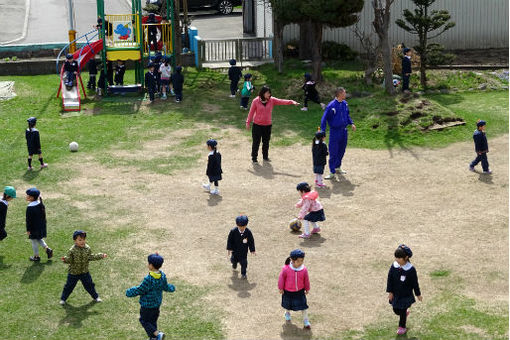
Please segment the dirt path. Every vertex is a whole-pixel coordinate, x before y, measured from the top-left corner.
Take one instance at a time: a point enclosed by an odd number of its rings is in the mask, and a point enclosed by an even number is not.
[[[231,130],[229,138],[219,140],[219,149],[223,156],[224,180],[220,182],[221,197],[213,197],[203,191],[200,184],[205,172],[206,150],[198,166],[171,176],[141,172],[131,168],[108,169],[91,160],[87,166],[79,165],[81,175],[66,185],[64,191],[73,189],[87,195],[103,195],[104,191],[110,193],[111,208],[101,213],[114,216],[116,209],[131,207],[135,196],[136,208],[121,216],[122,220],[140,223],[139,234],[164,227],[167,237],[158,244],[135,240],[132,246],[145,251],[159,250],[167,259],[165,272],[198,285],[211,285],[208,302],[224,311],[224,329],[229,339],[289,339],[328,335],[345,329],[358,329],[392,315],[385,299],[385,280],[395,247],[402,242],[409,244],[414,251],[413,263],[417,267],[425,303],[415,306],[417,318],[426,313],[426,303],[442,289],[430,276],[430,272],[440,269],[450,270],[452,276],[461,278],[460,293],[491,304],[507,304],[508,297],[508,135],[490,140],[489,160],[495,175],[489,176],[468,172],[467,165],[474,156],[472,143],[456,144],[446,148],[381,151],[348,149],[343,163],[349,174],[319,190],[327,219],[322,225],[322,234],[304,241],[288,231],[287,222],[298,213],[293,204],[299,199],[295,187],[299,181],[313,182],[310,145],[270,149],[272,162],[253,167],[249,158],[250,140],[244,137],[232,137],[237,131]],[[276,284],[279,271],[290,250],[298,247],[306,252],[305,263],[309,269],[312,289],[308,298],[313,329],[311,334],[302,331],[301,314],[295,314],[292,325],[285,325]],[[258,255],[249,257],[248,281],[242,281],[232,271],[226,257],[226,237],[238,213],[246,213],[250,219],[249,227],[254,233]],[[141,150],[140,157],[157,157],[156,143],[150,143],[151,153]],[[82,204],[78,208],[88,213],[93,208]],[[97,185],[102,185],[102,193],[97,193]],[[168,144],[160,143],[162,153]]]

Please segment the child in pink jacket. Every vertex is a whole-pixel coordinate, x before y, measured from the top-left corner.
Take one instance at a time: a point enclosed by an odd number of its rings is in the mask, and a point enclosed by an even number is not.
[[[298,220],[303,220],[304,228],[304,233],[299,236],[301,238],[310,238],[310,235],[317,233],[321,231],[321,230],[317,223],[319,221],[325,221],[325,216],[322,204],[317,200],[319,196],[317,192],[312,190],[308,183],[302,182],[297,185],[297,190],[300,194],[301,198],[296,204],[296,208],[300,208],[300,211],[298,215]],[[309,224],[312,224],[313,228],[310,234]]]
[[[310,329],[311,325],[308,316],[308,308],[306,296],[310,289],[310,283],[307,268],[303,265],[305,254],[302,250],[296,249],[291,252],[289,257],[287,258],[279,276],[278,285],[279,291],[282,296],[282,307],[286,310],[285,315],[285,321],[291,321],[290,310],[296,311],[301,310],[303,313],[303,320],[305,329]]]

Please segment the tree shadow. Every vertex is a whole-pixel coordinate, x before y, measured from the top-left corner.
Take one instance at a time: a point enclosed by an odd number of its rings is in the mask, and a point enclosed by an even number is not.
[[[24,284],[28,284],[33,282],[38,279],[40,275],[41,275],[45,268],[45,267],[53,264],[52,260],[48,260],[47,262],[32,262],[32,265],[28,267],[27,268],[24,273],[21,279],[20,278],[20,283]]]
[[[285,322],[282,326],[282,332],[280,333],[280,337],[285,340],[308,340],[312,339],[313,334],[311,330],[296,326],[296,325],[290,322]]]
[[[4,256],[1,256],[0,254],[0,270],[10,269],[9,268],[13,265],[9,264],[7,265],[5,264],[4,263]]]
[[[403,150],[410,153],[415,159],[419,159],[418,155],[411,149],[404,145],[404,141],[400,132],[399,127],[399,120],[398,116],[391,116],[386,119],[387,129],[384,138],[384,143],[385,143],[390,155],[390,158],[393,158],[393,148],[398,147]]]
[[[208,204],[208,206],[215,206],[219,204],[222,200],[222,196],[218,195],[207,194],[209,195],[209,197],[207,202]]]
[[[58,323],[61,325],[66,324],[74,328],[82,328],[82,322],[90,316],[93,315],[97,315],[99,312],[87,310],[97,303],[93,300],[88,303],[77,307],[76,307],[66,303],[63,307],[66,312],[66,314],[63,319]]]
[[[320,247],[321,247],[322,243],[326,242],[328,240],[319,234],[312,234],[310,238],[306,239],[302,239],[301,246],[309,248]]]
[[[232,282],[232,283],[228,285],[229,288],[237,292],[238,297],[243,298],[248,298],[252,295],[249,291],[254,289],[257,285],[257,283],[250,283],[248,279],[243,279],[239,278],[237,270],[233,270],[231,278]]]

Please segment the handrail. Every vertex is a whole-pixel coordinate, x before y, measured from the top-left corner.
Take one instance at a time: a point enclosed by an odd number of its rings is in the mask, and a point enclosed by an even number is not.
[[[95,29],[91,31],[90,31],[79,37],[70,42],[62,48],[58,55],[56,59],[56,74],[60,74],[59,68],[59,64],[60,58],[64,50],[68,49],[69,46],[77,41],[82,38],[85,37],[87,41],[86,45],[85,45],[80,48],[80,52],[79,56],[80,58],[84,47],[89,46],[90,46],[88,35],[92,33],[96,33],[89,39],[92,39],[99,34],[99,30]],[[81,64],[80,67],[81,69]]]

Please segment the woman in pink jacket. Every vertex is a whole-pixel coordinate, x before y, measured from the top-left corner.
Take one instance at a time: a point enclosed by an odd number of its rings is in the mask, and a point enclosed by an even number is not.
[[[302,250],[296,249],[291,252],[289,257],[287,258],[279,276],[278,285],[279,291],[282,296],[282,307],[286,310],[285,315],[285,321],[291,321],[290,310],[297,311],[301,310],[303,313],[304,328],[310,329],[311,325],[308,316],[308,308],[306,296],[310,289],[310,285],[307,268],[303,265],[305,254]]]
[[[271,138],[272,118],[272,111],[274,106],[279,105],[300,105],[297,101],[291,100],[280,99],[272,97],[270,88],[264,85],[260,90],[258,97],[254,98],[246,121],[246,129],[249,130],[251,122],[253,121],[252,134],[252,162],[257,163],[258,152],[261,139],[262,139],[262,152],[264,161],[270,161],[268,155],[270,136]]]
[[[317,223],[317,222],[326,220],[322,204],[317,200],[319,195],[316,191],[312,191],[310,185],[305,182],[300,182],[296,188],[302,198],[296,203],[296,208],[300,209],[298,216],[298,220],[303,220],[304,228],[304,233],[299,236],[301,238],[310,238],[311,234],[319,233],[321,230]],[[310,234],[309,226],[311,224],[313,228]]]

